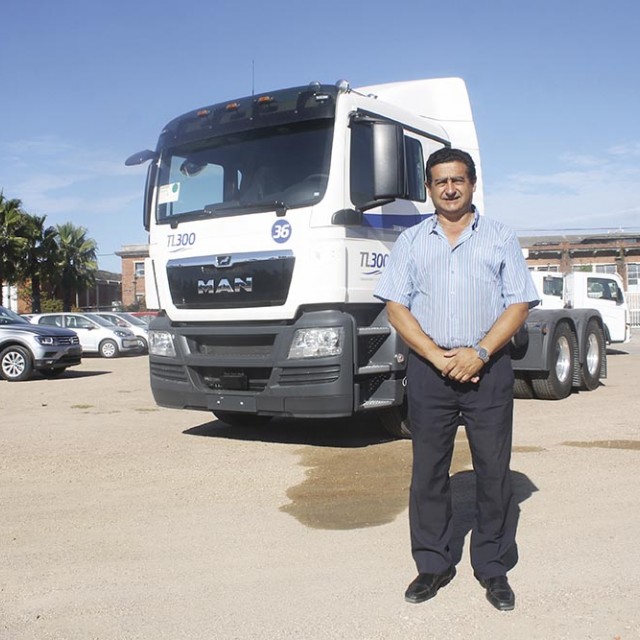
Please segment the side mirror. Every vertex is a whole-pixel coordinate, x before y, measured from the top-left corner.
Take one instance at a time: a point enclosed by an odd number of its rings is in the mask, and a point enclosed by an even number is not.
[[[156,152],[148,149],[135,153],[125,160],[125,166],[133,166],[142,164],[148,161],[157,159],[158,155]]]
[[[381,200],[404,197],[406,191],[405,184],[405,161],[404,134],[401,126],[390,122],[373,122],[373,168],[374,198]]]

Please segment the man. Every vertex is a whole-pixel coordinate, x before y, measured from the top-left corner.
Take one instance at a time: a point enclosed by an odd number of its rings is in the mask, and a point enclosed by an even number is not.
[[[512,494],[509,469],[512,435],[513,401],[513,375],[507,344],[527,318],[528,310],[540,301],[515,234],[501,223],[479,215],[472,202],[477,180],[474,162],[468,152],[444,147],[431,155],[426,164],[426,183],[436,214],[400,234],[374,294],[386,302],[390,322],[410,348],[407,369],[407,393],[413,445],[413,465],[409,509],[412,552],[419,574],[406,590],[405,599],[413,604],[430,599],[456,575],[449,544],[452,535],[449,472],[457,426],[465,424],[476,478],[476,520],[471,537],[470,554],[475,577],[486,590],[487,599],[499,610],[513,610],[516,599],[505,574],[517,563],[516,534],[518,507]]]

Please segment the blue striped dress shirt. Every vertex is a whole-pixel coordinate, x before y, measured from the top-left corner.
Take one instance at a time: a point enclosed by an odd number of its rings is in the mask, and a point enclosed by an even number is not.
[[[388,264],[375,289],[374,295],[384,301],[393,301],[408,307],[427,335],[440,347],[447,348],[474,346],[482,339],[505,309],[511,304],[527,302],[531,308],[539,302],[539,296],[527,267],[520,245],[514,232],[498,221],[479,215],[476,209],[474,221],[461,234],[455,246],[451,246],[434,214],[419,224],[405,230],[398,238],[391,253]]]

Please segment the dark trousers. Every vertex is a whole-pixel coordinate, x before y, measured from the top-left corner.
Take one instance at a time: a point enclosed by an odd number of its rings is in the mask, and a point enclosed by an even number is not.
[[[476,478],[476,516],[471,535],[470,555],[473,568],[478,576],[485,579],[505,574],[517,561],[515,538],[519,510],[512,493],[510,471],[513,413],[513,373],[508,352],[502,351],[483,367],[479,383],[458,383],[443,377],[437,369],[414,353],[410,353],[407,372],[407,388],[413,447],[413,466],[409,508],[412,552],[419,572],[442,574],[453,564],[450,543],[452,536],[452,506],[449,474],[457,428],[461,424],[465,425]]]

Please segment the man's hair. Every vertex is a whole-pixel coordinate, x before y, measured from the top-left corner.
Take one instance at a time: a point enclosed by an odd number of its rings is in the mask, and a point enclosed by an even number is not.
[[[464,163],[467,169],[467,176],[471,183],[476,184],[477,178],[475,164],[470,154],[460,149],[444,147],[431,154],[428,159],[426,165],[426,181],[429,186],[432,182],[432,169],[435,165],[458,161]]]

